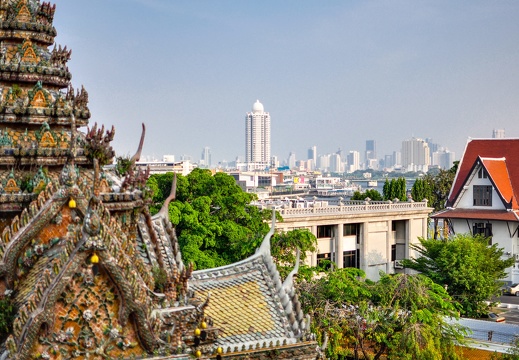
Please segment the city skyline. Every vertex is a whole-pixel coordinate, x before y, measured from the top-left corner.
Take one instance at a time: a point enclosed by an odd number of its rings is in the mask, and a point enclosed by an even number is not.
[[[69,66],[74,76],[72,82],[75,88],[85,87],[89,94],[92,122],[116,126],[114,146],[119,156],[134,153],[138,141],[141,122],[145,122],[148,130],[143,155],[160,157],[164,154],[189,155],[197,161],[202,147],[211,147],[213,164],[243,156],[243,114],[257,98],[262,100],[272,116],[272,154],[284,160],[290,152],[303,159],[309,147],[315,144],[321,153],[333,153],[336,149],[364,151],[365,140],[372,139],[377,142],[377,157],[381,158],[399,149],[402,140],[410,137],[431,138],[460,156],[468,138],[490,138],[494,128],[505,129],[507,137],[519,137],[519,105],[515,99],[519,96],[518,46],[514,40],[519,34],[519,3],[474,1],[421,3],[405,1],[332,2],[322,3],[303,1],[248,3],[229,1],[171,2],[166,0],[90,1],[68,0],[58,2],[55,25],[60,31],[56,40],[59,45],[67,44],[74,52]],[[262,25],[257,27],[248,26],[252,21]]]

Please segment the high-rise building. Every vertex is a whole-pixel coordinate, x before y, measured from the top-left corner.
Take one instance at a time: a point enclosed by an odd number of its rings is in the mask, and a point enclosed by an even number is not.
[[[315,145],[308,149],[308,155],[307,159],[310,161],[309,170],[315,170],[317,165],[317,150]]]
[[[210,168],[211,166],[211,155],[210,148],[206,146],[202,151],[200,163],[200,166],[206,168]]]
[[[376,152],[376,144],[375,140],[366,140],[365,160],[368,165],[369,161],[369,160],[378,158],[377,157]]]
[[[493,133],[492,138],[505,138],[505,129],[493,129]]]
[[[253,105],[252,112],[248,112],[245,117],[246,123],[245,138],[246,136],[245,147],[246,157],[245,161],[249,170],[256,169],[260,169],[269,166],[271,158],[271,134],[270,117],[269,113],[264,111],[264,106],[257,100]]]
[[[453,152],[448,151],[450,150],[443,148],[441,148],[432,154],[432,165],[435,165],[443,169],[450,169],[453,165],[454,160],[455,162],[455,153]]]
[[[431,159],[429,146],[425,140],[417,138],[413,138],[408,140],[404,140],[402,143],[402,167],[408,171],[422,171],[427,172],[430,164]]]
[[[287,163],[289,168],[292,169],[296,167],[296,154],[290,151]]]
[[[348,168],[348,172],[352,172],[356,171],[360,169],[360,153],[357,151],[350,151],[347,157]]]

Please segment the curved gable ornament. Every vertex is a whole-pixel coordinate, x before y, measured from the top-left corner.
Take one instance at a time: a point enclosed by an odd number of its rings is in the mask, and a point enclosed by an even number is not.
[[[40,108],[44,108],[48,106],[48,103],[46,98],[43,92],[43,90],[38,90],[34,95],[34,96],[31,102],[31,106],[33,107]]]
[[[39,58],[36,53],[32,43],[30,39],[26,39],[23,44],[22,47],[22,52],[23,52],[21,60],[24,62],[29,63],[38,63],[40,59]]]
[[[18,6],[21,6],[16,17],[16,20],[20,22],[30,22],[32,19],[32,15],[27,6],[27,4],[26,0],[21,0],[18,4]]]
[[[51,131],[47,131],[43,133],[40,143],[39,142],[40,147],[47,148],[53,148],[57,146],[57,144],[53,136],[50,132]]]

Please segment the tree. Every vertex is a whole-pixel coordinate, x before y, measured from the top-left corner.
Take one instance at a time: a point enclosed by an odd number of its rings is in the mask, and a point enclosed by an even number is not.
[[[261,210],[250,203],[255,199],[255,195],[243,191],[237,184],[233,177],[224,173],[213,174],[208,169],[195,169],[187,176],[177,175],[177,185],[176,200],[169,204],[169,219],[175,227],[183,258],[186,263],[193,263],[196,269],[212,268],[233,263],[253,254],[260,245],[270,227],[268,222],[272,215],[270,210]],[[316,251],[317,240],[311,232],[299,229],[273,236],[271,240],[273,258],[279,262],[282,274],[294,267],[296,247],[300,248],[303,262],[307,251]],[[150,208],[153,214],[159,211],[164,201],[170,195],[173,173],[152,175],[146,183],[153,194]],[[278,213],[277,220],[282,220]]]
[[[383,357],[394,359],[454,359],[458,358],[454,348],[454,342],[462,340],[464,332],[460,328],[445,321],[447,317],[457,317],[457,309],[455,304],[442,286],[436,284],[423,275],[382,275],[380,280],[375,283],[365,279],[365,275],[360,269],[346,268],[326,273],[322,278],[300,283],[301,301],[305,310],[314,316],[314,331],[318,334],[326,333],[328,340],[326,354],[329,359],[344,359],[345,357],[357,359],[379,359]]]
[[[450,296],[461,305],[461,313],[466,316],[479,317],[487,311],[488,307],[486,301],[499,294],[502,284],[499,280],[506,276],[505,269],[515,264],[513,258],[502,260],[503,250],[495,244],[489,246],[488,239],[478,235],[458,234],[451,238],[443,240],[427,239],[419,238],[420,244],[410,244],[411,248],[420,255],[416,258],[403,260],[403,265],[420,272],[440,286],[445,286]]]
[[[250,203],[255,199],[255,195],[243,191],[236,183],[233,177],[224,173],[217,173],[213,176],[209,169],[196,169],[186,176],[177,175],[177,186],[176,201],[169,204],[169,217],[175,227],[184,262],[193,263],[196,269],[201,269],[221,266],[238,261],[253,253],[258,246],[269,229],[269,224],[265,221],[271,218],[271,212],[267,210],[260,210]],[[147,184],[153,192],[153,198],[152,211],[158,211],[171,190],[172,174],[152,175]]]
[[[427,200],[429,204],[432,204],[433,198],[432,193],[432,189],[430,183],[423,179],[419,178],[417,179],[416,179],[411,190],[411,195],[414,201],[421,201],[425,199]]]
[[[382,201],[382,195],[375,189],[368,189],[364,192],[355,191],[352,197],[351,196],[351,200],[366,200],[364,199],[369,198],[373,201]]]
[[[383,200],[394,200],[395,198],[401,201],[407,201],[407,195],[406,180],[402,176],[397,179],[392,178],[390,182],[387,177],[383,189]]]
[[[296,261],[296,249],[300,249],[300,263],[303,264],[306,258],[307,252],[317,252],[317,237],[307,229],[295,229],[287,232],[275,233],[271,239],[271,254],[283,279],[293,268]],[[305,278],[310,279],[314,272],[314,270],[304,265],[301,265],[298,274],[298,278]]]
[[[435,174],[430,173],[424,176],[423,180],[428,183],[432,193],[431,196],[431,201],[429,202],[429,206],[433,207],[435,212],[441,210],[445,208],[445,204],[451,189],[457,170],[459,162],[454,162],[454,164],[449,170],[445,170],[441,169]]]

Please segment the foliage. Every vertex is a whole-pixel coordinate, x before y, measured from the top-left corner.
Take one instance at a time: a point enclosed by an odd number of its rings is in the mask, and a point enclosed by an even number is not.
[[[407,186],[406,181],[404,177],[400,177],[394,180],[394,178],[390,180],[386,178],[383,188],[383,200],[392,200],[397,199],[401,201],[407,201]]]
[[[271,239],[271,254],[283,279],[293,268],[296,261],[296,249],[300,249],[300,263],[303,264],[306,258],[307,252],[317,252],[317,238],[307,229],[297,229],[287,232],[275,233]],[[310,278],[313,274],[313,270],[303,265],[301,265],[298,274],[298,278]]]
[[[355,191],[352,197],[351,196],[351,200],[366,200],[364,199],[369,198],[373,201],[381,201],[382,199],[382,195],[375,189],[368,189],[364,192]]]
[[[153,267],[152,269],[152,273],[154,280],[155,284],[155,288],[154,290],[161,293],[165,290],[168,280],[166,271],[160,267]]]
[[[429,202],[429,206],[433,207],[435,212],[444,209],[446,201],[450,192],[455,176],[458,166],[458,162],[454,162],[453,167],[448,170],[441,169],[435,174],[429,173],[423,177],[423,181],[426,182],[431,190],[431,197]]]
[[[394,359],[457,359],[453,341],[462,341],[463,330],[444,321],[446,317],[457,317],[457,308],[443,287],[436,284],[423,275],[389,275],[381,274],[381,279],[375,283],[365,279],[365,275],[360,269],[346,268],[327,273],[321,278],[300,283],[301,301],[305,311],[313,315],[315,331],[319,334],[326,333],[328,338],[326,354],[329,359],[341,359],[347,357],[355,359],[379,359],[383,357]]]
[[[432,188],[430,183],[423,179],[419,178],[417,179],[416,179],[411,190],[411,195],[414,201],[421,201],[425,199],[427,200],[430,205],[433,201]]]
[[[499,280],[506,275],[504,270],[514,264],[513,257],[502,261],[503,250],[495,244],[489,246],[488,239],[481,236],[474,236],[466,234],[458,234],[451,238],[443,240],[427,239],[419,238],[420,244],[411,244],[411,249],[416,251],[420,255],[416,258],[403,260],[404,266],[419,271],[440,286],[445,286],[450,296],[460,304],[462,314],[466,316],[479,317],[489,308],[486,302],[494,296],[498,295],[502,284]]]
[[[260,210],[250,204],[255,195],[244,192],[236,183],[232,176],[222,173],[217,173],[213,176],[209,169],[196,169],[186,176],[177,175],[177,182],[176,201],[169,204],[169,217],[176,229],[178,239],[185,262],[194,264],[195,269],[201,269],[222,266],[240,260],[249,255],[260,245],[262,239],[269,229],[268,225],[264,220],[270,219],[270,211]],[[151,175],[147,185],[153,190],[153,210],[158,211],[162,203],[169,194],[171,187],[172,174]]]
[[[519,360],[519,338],[517,337],[516,336],[513,345],[508,351],[507,353],[501,354],[494,353],[491,357],[491,360]]]
[[[116,158],[116,162],[115,169],[117,174],[122,177],[126,175],[131,168],[132,166],[132,161],[130,157],[128,156],[119,156]]]
[[[12,327],[14,320],[16,310],[15,309],[12,298],[5,296],[0,298],[0,343],[3,343],[12,331]]]

